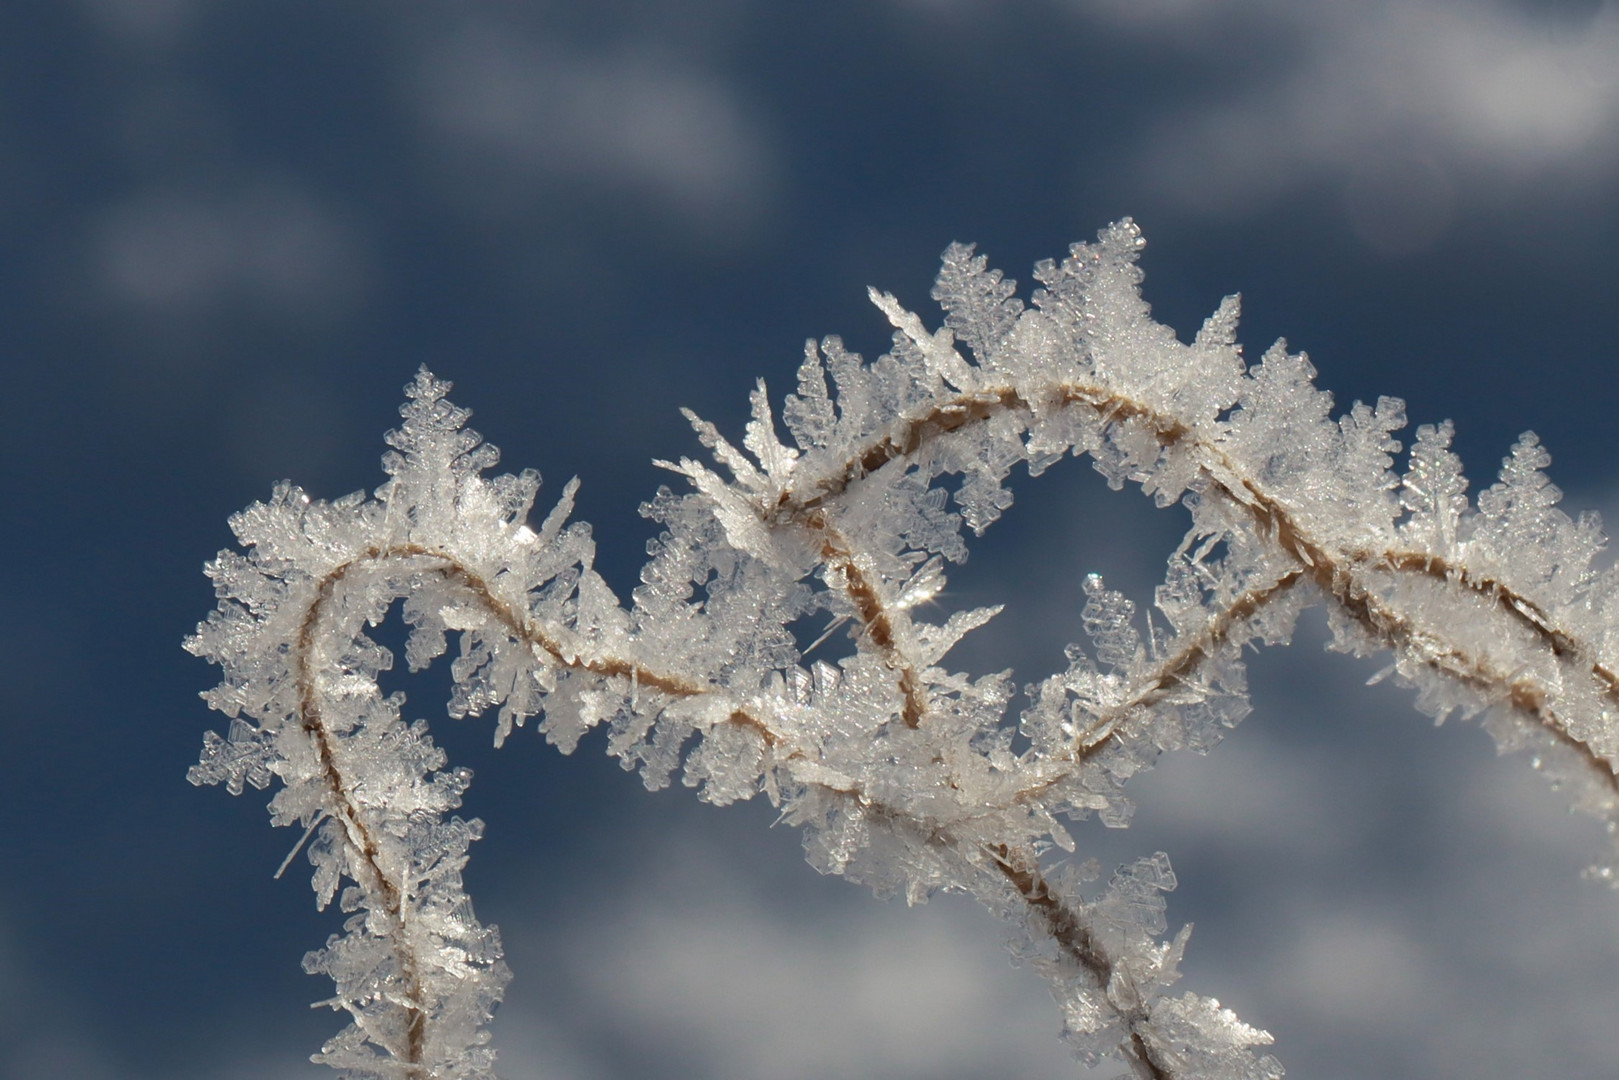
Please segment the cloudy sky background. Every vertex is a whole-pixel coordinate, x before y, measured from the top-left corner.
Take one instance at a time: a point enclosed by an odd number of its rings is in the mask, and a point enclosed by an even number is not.
[[[1572,508],[1618,506],[1619,5],[1591,0],[965,0],[360,3],[59,0],[0,6],[0,502],[5,508],[0,713],[9,763],[0,793],[0,1074],[44,1080],[314,1080],[306,1056],[341,1025],[297,962],[337,926],[295,876],[269,880],[295,836],[266,828],[263,801],[184,783],[210,716],[195,697],[215,676],[177,643],[213,603],[200,563],[230,541],[224,519],[285,476],[326,497],[371,486],[402,385],[422,362],[449,379],[511,468],[540,467],[552,497],[576,473],[608,581],[627,596],[650,532],[635,508],[662,480],[649,459],[694,452],[681,403],[737,431],[754,377],[788,388],[806,337],[838,332],[869,357],[886,348],[887,326],[863,299],[869,283],[924,311],[937,255],[950,240],[974,241],[1014,278],[1126,213],[1147,231],[1147,298],[1186,336],[1226,293],[1242,291],[1250,357],[1281,335],[1309,353],[1341,403],[1398,394],[1418,423],[1452,417],[1477,490],[1521,429],[1541,433]],[[1080,844],[1108,865],[1165,849],[1180,874],[1170,921],[1195,921],[1186,980],[1277,1035],[1276,1052],[1295,1077],[1473,1078],[1619,1074],[1619,898],[1578,878],[1601,834],[1468,724],[1433,732],[1398,687],[1359,685],[1380,665],[1323,655],[1318,617],[1295,647],[1254,658],[1255,713],[1209,757],[1169,759],[1132,785],[1141,808],[1131,830],[1080,829]],[[508,1080],[1075,1077],[1040,980],[1005,963],[994,923],[957,897],[909,911],[812,872],[763,804],[715,811],[681,790],[648,795],[589,741],[569,760],[530,737],[492,755],[486,728],[434,720],[436,737],[479,773],[467,804],[490,825],[467,875],[482,916],[503,926],[516,979],[495,1028]],[[958,657],[966,668],[1043,676],[1075,635],[1085,570],[1145,600],[1185,522],[1073,464],[1017,486],[1019,504],[952,577],[951,602],[1010,604]],[[414,714],[441,718],[442,675],[408,683]]]

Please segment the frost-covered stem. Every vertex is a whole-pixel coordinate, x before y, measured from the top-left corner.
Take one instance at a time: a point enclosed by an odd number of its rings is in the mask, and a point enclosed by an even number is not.
[[[559,668],[633,680],[641,689],[660,692],[674,698],[691,698],[715,692],[714,688],[696,684],[687,679],[622,657],[584,654],[577,644],[565,641],[565,635],[536,624],[496,597],[488,582],[449,553],[414,543],[367,550],[358,558],[339,567],[320,583],[319,598],[306,617],[299,638],[300,692],[306,729],[316,738],[326,773],[331,779],[337,808],[332,815],[345,823],[356,821],[349,834],[364,838],[365,844],[356,848],[374,858],[365,865],[374,867],[375,847],[362,825],[358,824],[341,770],[331,763],[331,736],[319,722],[318,694],[309,676],[303,674],[303,660],[323,603],[330,598],[338,582],[358,568],[375,569],[393,560],[425,558],[441,564],[435,568],[445,579],[459,584],[483,611],[495,618],[510,636],[546,653]],[[753,730],[785,760],[806,758],[806,751],[789,747],[787,737],[754,711],[738,706],[725,721]],[[869,806],[890,810],[855,791]],[[379,869],[375,871],[385,888],[393,888]],[[873,589],[872,610],[883,611]],[[905,668],[902,673],[915,678],[914,672]]]
[[[812,510],[805,516],[805,523],[823,538],[818,552],[822,564],[836,571],[843,581],[843,591],[853,606],[855,615],[867,639],[883,656],[888,666],[897,672],[899,689],[903,699],[901,719],[908,728],[918,728],[926,711],[926,695],[915,667],[907,661],[897,639],[893,616],[884,602],[879,589],[862,567],[847,539],[829,524],[821,510]]]
[[[1537,605],[1500,582],[1471,573],[1440,558],[1405,552],[1368,553],[1347,566],[1335,561],[1325,547],[1306,535],[1280,504],[1262,494],[1251,480],[1242,485],[1253,501],[1248,504],[1261,535],[1269,535],[1279,547],[1303,565],[1319,587],[1335,599],[1343,610],[1393,648],[1422,646],[1430,665],[1458,680],[1488,692],[1503,692],[1513,706],[1535,717],[1549,735],[1576,753],[1607,787],[1619,795],[1619,770],[1585,741],[1574,735],[1549,699],[1546,687],[1539,680],[1503,671],[1419,630],[1357,581],[1358,564],[1430,577],[1493,599],[1517,621],[1539,637],[1551,653],[1559,658],[1588,657],[1593,652],[1554,627]],[[1619,705],[1619,678],[1600,662],[1582,664],[1604,687],[1604,693]]]
[[[914,455],[931,441],[993,418],[996,414],[1012,410],[1030,411],[1030,405],[1014,388],[982,390],[936,404],[924,412],[898,420],[886,435],[862,452],[851,457],[841,469],[830,473],[809,486],[809,492],[800,499],[792,492],[783,492],[778,507],[787,514],[814,509],[841,495],[854,483],[892,461]]]
[[[951,246],[936,290],[948,323],[935,333],[886,294],[871,294],[897,331],[894,352],[867,366],[833,338],[810,348],[782,414],[799,448],[781,444],[762,381],[740,450],[688,413],[730,480],[697,461],[659,462],[692,481],[690,495],[661,490],[642,512],[665,525],[629,609],[595,573],[588,525],[569,523],[575,483],[537,529],[527,525],[539,474],[482,476],[499,458],[425,368],[410,387],[379,490],[321,503],[287,483],[231,520],[247,554],[224,552],[208,567],[222,601],[186,647],[222,665],[226,677],[206,698],[231,718],[228,738],[208,732],[192,782],[284,786],[270,802],[276,824],[329,822],[310,850],[321,907],[342,890],[347,932],[305,958],[305,970],[330,973],[354,1022],[315,1057],[359,1080],[493,1080],[485,1026],[508,978],[495,929],[475,920],[459,874],[483,823],[452,818],[471,772],[448,769],[421,720],[407,725],[376,682],[393,658],[363,632],[403,596],[413,671],[444,653],[451,630],[461,635],[451,716],[499,708],[496,743],[531,716],[565,753],[604,723],[610,751],[657,789],[675,773],[719,805],[764,792],[798,826],[816,867],[919,902],[938,889],[970,891],[1017,927],[1013,948],[1050,976],[1071,1038],[1087,1060],[1122,1053],[1138,1080],[1280,1077],[1280,1063],[1249,1051],[1272,1038],[1195,992],[1170,997],[1189,926],[1166,942],[1162,897],[1176,882],[1163,853],[1122,867],[1099,895],[1079,895],[1086,875],[1041,869],[1048,845],[1074,850],[1061,818],[1128,822],[1124,782],[1166,750],[1209,747],[1246,712],[1241,646],[1286,639],[1306,593],[1329,600],[1337,648],[1390,651],[1430,713],[1509,706],[1493,730],[1503,748],[1527,740],[1598,781],[1579,794],[1584,808],[1619,819],[1618,571],[1594,570],[1599,528],[1559,512],[1537,440],[1527,435],[1474,509],[1447,426],[1420,428],[1403,478],[1391,472],[1404,406],[1388,398],[1334,420],[1306,360],[1279,345],[1249,369],[1235,340],[1237,300],[1228,297],[1189,347],[1148,317],[1133,264],[1140,233],[1123,221],[1063,264],[1041,263],[1033,310],[966,248]],[[1035,473],[1067,452],[1091,453],[1114,487],[1134,479],[1164,507],[1185,496],[1194,523],[1155,599],[1170,635],[1093,577],[1082,622],[1095,647],[1037,686],[1014,732],[1009,672],[974,678],[939,666],[952,646],[999,608],[954,612],[943,625],[911,617],[943,585],[942,564],[964,558],[960,523],[980,532],[1012,501],[1002,482],[1019,459]],[[807,664],[791,633],[794,620],[821,609],[855,625],[853,657]]]
[[[379,897],[399,928],[393,939],[412,1003],[420,1000],[421,990],[416,974],[418,963],[405,932],[407,906],[402,886],[390,880],[377,862],[378,850],[353,801],[353,793],[337,761],[333,737],[321,719],[320,700],[308,659],[324,609],[344,579],[358,570],[377,570],[389,562],[425,559],[438,563],[436,572],[455,583],[509,634],[544,652],[559,666],[610,677],[631,677],[642,687],[684,699],[713,691],[684,679],[619,657],[582,655],[496,597],[488,582],[447,553],[417,543],[372,549],[332,570],[318,585],[317,596],[301,624],[295,660],[303,724],[314,740],[333,796],[330,812],[341,823],[360,858],[361,886]],[[1067,955],[1085,969],[1104,992],[1113,976],[1113,963],[1083,915],[1067,904],[1047,884],[1034,853],[1002,843],[990,851],[995,866]],[[1123,1017],[1132,1032],[1127,1054],[1142,1080],[1174,1080],[1174,1074],[1156,1058],[1137,1029],[1145,1027],[1148,1012],[1142,1007]],[[857,802],[875,817],[904,823],[925,834],[937,834],[933,823],[919,819],[856,786],[824,790]],[[750,709],[737,708],[726,721],[754,730],[784,761],[808,758],[804,749],[791,747],[788,737]],[[420,1061],[429,1016],[416,1004],[410,1005],[409,1042],[402,1060],[413,1065]],[[880,602],[873,598],[874,610],[881,612]]]
[[[1051,937],[1064,952],[1092,976],[1098,989],[1105,994],[1114,974],[1114,961],[1095,937],[1092,926],[1052,889],[1042,874],[1037,857],[1031,852],[1001,844],[989,851],[995,866],[1044,924]],[[1175,1074],[1154,1052],[1143,1034],[1148,1024],[1148,1011],[1143,1004],[1122,1016],[1130,1033],[1129,1043],[1121,1048],[1140,1080],[1175,1080]]]
[[[1016,802],[1046,789],[1095,756],[1126,724],[1189,677],[1258,611],[1307,579],[1337,601],[1340,609],[1395,651],[1420,651],[1433,666],[1493,694],[1500,694],[1533,716],[1558,741],[1574,749],[1607,786],[1619,790],[1613,766],[1568,730],[1536,679],[1493,670],[1478,658],[1420,636],[1420,631],[1361,584],[1364,568],[1418,574],[1497,600],[1560,657],[1590,655],[1529,602],[1504,585],[1435,557],[1397,551],[1356,553],[1346,561],[1307,533],[1285,506],[1244,473],[1219,447],[1200,440],[1192,427],[1102,387],[1062,383],[1045,392],[1063,408],[1089,408],[1105,421],[1142,420],[1156,433],[1161,447],[1182,444],[1199,456],[1209,492],[1250,517],[1256,534],[1285,554],[1294,566],[1268,585],[1247,590],[1215,612],[1202,633],[1182,640],[1178,648],[1135,679],[1133,688],[1075,738],[1068,760],[1013,795]],[[933,439],[972,437],[973,429],[1010,410],[1032,414],[1035,406],[1016,390],[1005,387],[945,402],[907,419],[831,475],[805,488],[814,493],[799,499],[791,490],[780,496],[771,525],[803,525],[820,536],[819,561],[837,573],[864,637],[898,674],[904,724],[917,728],[927,709],[920,678],[896,636],[894,618],[873,581],[864,573],[851,543],[833,528],[823,508],[868,474],[893,461],[922,453]],[[1106,988],[1113,964],[1097,944],[1086,921],[1047,886],[1032,853],[1013,854],[1003,844],[995,862],[1033,912],[1046,924],[1054,940]],[[632,676],[640,685],[685,698],[708,690],[628,660],[580,658],[576,665],[599,674]],[[1123,1049],[1142,1078],[1157,1080],[1173,1076],[1143,1037],[1148,1014],[1124,1016],[1131,1035]],[[782,761],[806,758],[762,717],[739,707],[727,721],[756,730]],[[840,787],[837,792],[891,818],[908,817],[902,810],[873,801],[862,791]],[[1599,664],[1591,669],[1618,701],[1619,681]],[[564,650],[528,629],[523,636],[565,661]],[[516,633],[519,625],[507,614],[501,618]]]
[[[1200,439],[1194,427],[1102,386],[1064,383],[1042,388],[1040,396],[1060,407],[1086,407],[1105,421],[1136,419],[1149,425],[1163,448],[1189,443],[1210,489],[1249,516],[1258,535],[1278,548],[1347,613],[1390,648],[1423,645],[1430,666],[1488,693],[1498,693],[1537,720],[1552,738],[1575,752],[1609,789],[1619,795],[1619,770],[1572,732],[1549,701],[1546,688],[1534,678],[1501,671],[1422,632],[1368,590],[1359,575],[1363,568],[1421,575],[1496,601],[1559,658],[1590,657],[1594,651],[1555,627],[1537,605],[1500,582],[1435,556],[1407,551],[1359,552],[1347,563],[1332,555],[1328,547],[1303,529],[1286,506],[1270,495],[1218,446]],[[1009,411],[1034,414],[1038,404],[1016,388],[989,388],[934,404],[925,411],[903,419],[883,437],[811,486],[812,493],[800,500],[784,492],[779,511],[787,519],[803,512],[811,520],[816,508],[891,461],[916,455],[935,439],[971,435],[971,429]],[[1163,678],[1149,681],[1160,690],[1196,666],[1203,653],[1195,647],[1160,669]],[[1619,675],[1599,663],[1581,663],[1604,687],[1605,694],[1619,706]],[[1218,631],[1242,621],[1244,604],[1260,605],[1265,597],[1239,599]],[[1076,756],[1083,758],[1094,748],[1095,735],[1077,739]],[[1208,639],[1214,645],[1224,633],[1216,632]]]
[[[1153,704],[1194,673],[1198,666],[1214,655],[1236,629],[1266,605],[1284,595],[1304,577],[1302,570],[1291,570],[1266,587],[1247,591],[1211,618],[1201,634],[1187,639],[1183,646],[1137,680],[1132,690],[1116,705],[1100,711],[1095,721],[1075,738],[1074,761],[1082,762],[1095,755],[1113,735],[1117,723],[1139,707]]]
[[[296,680],[300,722],[315,746],[319,768],[331,793],[325,812],[340,824],[356,857],[349,867],[361,887],[387,915],[392,929],[389,935],[405,989],[406,1045],[396,1057],[410,1068],[410,1077],[420,1077],[429,1017],[423,1006],[424,992],[419,976],[420,962],[413,949],[408,931],[408,908],[405,882],[392,880],[380,865],[380,845],[367,826],[354,799],[355,791],[340,763],[336,736],[325,723],[316,673],[311,662],[325,609],[346,577],[354,570],[376,561],[381,552],[368,552],[366,558],[337,566],[319,582],[315,597],[300,624],[291,663]],[[357,1023],[364,1019],[355,1012]]]
[[[1532,605],[1501,584],[1435,558],[1404,552],[1358,553],[1347,562],[1307,534],[1288,510],[1212,445],[1197,443],[1208,491],[1250,516],[1255,533],[1295,564],[1269,585],[1248,589],[1213,614],[1204,629],[1132,679],[1132,688],[1075,737],[1069,752],[1038,770],[1038,777],[1012,791],[1009,802],[1018,803],[1054,786],[1126,732],[1123,727],[1186,680],[1259,610],[1307,579],[1380,640],[1398,650],[1419,646],[1431,665],[1508,699],[1534,716],[1557,739],[1575,749],[1610,787],[1619,788],[1613,767],[1567,729],[1536,680],[1495,671],[1465,653],[1419,637],[1418,630],[1359,583],[1362,567],[1427,576],[1496,599],[1559,656],[1589,655]],[[416,964],[405,931],[408,904],[401,886],[389,880],[376,861],[377,847],[358,815],[324,725],[308,660],[323,609],[344,577],[357,567],[410,559],[432,559],[445,580],[455,583],[512,637],[544,653],[557,667],[620,679],[673,698],[693,698],[718,690],[628,657],[591,653],[565,629],[543,627],[498,598],[490,583],[448,552],[419,543],[371,549],[327,574],[301,627],[297,644],[302,723],[315,740],[333,793],[333,812],[360,858],[361,883],[398,922],[395,942],[408,1001],[421,999]],[[851,542],[834,527],[824,507],[867,473],[892,461],[920,453],[935,439],[972,436],[973,429],[1009,409],[1032,414],[1033,406],[1009,388],[940,405],[903,423],[800,501],[784,494],[770,524],[806,527],[820,538],[817,555],[848,600],[864,639],[897,675],[903,724],[916,729],[926,717],[926,694],[897,627],[904,614],[890,609]],[[1086,919],[1047,884],[1032,851],[1003,844],[991,848],[996,866],[1056,944],[1106,991],[1114,966]],[[1197,439],[1193,428],[1097,387],[1062,385],[1048,391],[1063,408],[1092,408],[1101,418],[1145,420],[1165,446]],[[1120,1016],[1130,1034],[1122,1050],[1141,1080],[1174,1080],[1147,1040],[1148,1014],[1144,1004]],[[779,763],[816,759],[756,710],[738,704],[723,722],[754,730]],[[811,781],[810,785],[856,801],[869,812],[931,832],[937,826],[874,797],[857,782],[834,787]],[[404,1061],[418,1062],[429,1017],[412,1003]],[[1619,680],[1598,665],[1592,671],[1618,699]]]

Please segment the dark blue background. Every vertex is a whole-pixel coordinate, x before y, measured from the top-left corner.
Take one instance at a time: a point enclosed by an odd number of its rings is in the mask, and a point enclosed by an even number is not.
[[[0,875],[0,1075],[35,1078],[313,1077],[304,1059],[340,1022],[302,1005],[329,992],[296,965],[339,921],[315,912],[299,876],[268,880],[294,836],[265,828],[262,801],[184,783],[210,716],[194,696],[215,678],[178,643],[214,601],[199,565],[229,539],[224,519],[284,476],[327,498],[369,486],[403,384],[423,362],[448,379],[512,468],[539,466],[548,502],[575,473],[609,581],[627,597],[650,532],[635,508],[664,478],[648,462],[696,450],[679,404],[738,431],[754,377],[789,390],[805,337],[838,332],[869,358],[887,347],[887,328],[862,291],[876,284],[925,314],[936,256],[951,239],[974,241],[1014,278],[1126,213],[1147,231],[1147,297],[1185,339],[1225,293],[1242,290],[1250,357],[1281,335],[1310,353],[1340,403],[1398,394],[1419,423],[1452,416],[1477,490],[1520,430],[1539,431],[1576,508],[1613,501],[1619,163],[1619,8],[1602,2],[1237,0],[459,3],[65,0],[0,5],[0,564],[5,875]],[[1376,666],[1319,657],[1313,622],[1299,647],[1255,661],[1256,714],[1207,760],[1171,761],[1141,781],[1138,829],[1081,838],[1107,862],[1166,847],[1182,874],[1171,920],[1197,919],[1188,980],[1273,1032],[1293,1076],[1612,1075],[1619,902],[1576,876],[1598,843],[1518,761],[1496,766],[1482,734],[1427,734],[1400,690],[1355,688]],[[527,737],[491,756],[486,728],[434,721],[439,738],[480,773],[468,806],[490,823],[468,875],[483,918],[505,926],[517,980],[495,1030],[511,1078],[1070,1076],[1036,976],[1002,971],[994,924],[959,903],[892,911],[803,866],[763,805],[715,812],[680,791],[648,795],[589,743],[571,760]],[[1184,522],[1070,464],[1034,485],[954,577],[949,603],[1013,605],[960,659],[1037,678],[1077,633],[1081,573],[1099,569],[1143,600]],[[442,676],[410,685],[414,714],[441,717]]]

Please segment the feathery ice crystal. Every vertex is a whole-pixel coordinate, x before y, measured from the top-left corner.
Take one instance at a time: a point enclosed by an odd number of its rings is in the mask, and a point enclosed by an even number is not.
[[[1013,953],[1049,979],[1069,1040],[1087,1062],[1117,1054],[1141,1078],[1276,1078],[1282,1066],[1254,1049],[1272,1040],[1208,997],[1170,993],[1188,934],[1166,939],[1164,894],[1176,880],[1163,853],[1123,866],[1100,893],[1048,853],[1075,848],[1064,821],[1129,822],[1125,782],[1167,750],[1206,751],[1247,713],[1242,646],[1286,641],[1303,606],[1325,603],[1338,650],[1384,652],[1430,716],[1481,714],[1503,750],[1524,748],[1612,831],[1618,818],[1619,576],[1590,565],[1604,541],[1594,515],[1570,520],[1541,470],[1550,459],[1531,433],[1518,441],[1497,482],[1470,506],[1448,423],[1421,427],[1399,473],[1403,403],[1388,397],[1335,418],[1307,359],[1279,342],[1249,369],[1236,342],[1237,299],[1226,298],[1188,346],[1151,317],[1139,293],[1140,232],[1127,220],[1037,269],[1031,305],[967,246],[951,245],[933,293],[946,318],[935,332],[886,293],[870,295],[895,328],[893,351],[868,365],[833,337],[811,344],[781,414],[794,445],[783,444],[762,382],[740,449],[693,415],[696,432],[724,472],[690,459],[664,464],[690,482],[684,495],[662,488],[642,511],[663,528],[628,608],[595,572],[589,528],[569,522],[574,483],[536,529],[527,524],[538,474],[486,476],[498,458],[425,369],[410,386],[377,492],[318,502],[287,483],[231,520],[245,553],[224,552],[208,567],[222,601],[186,646],[225,670],[208,703],[231,718],[228,736],[208,733],[192,782],[283,786],[269,803],[274,824],[304,826],[320,905],[337,898],[348,922],[304,967],[330,975],[352,1023],[315,1057],[358,1079],[490,1078],[486,1024],[508,978],[496,929],[478,924],[459,875],[482,823],[452,816],[469,781],[376,684],[394,658],[365,634],[403,597],[409,668],[424,668],[458,635],[451,716],[496,712],[496,744],[531,717],[564,753],[604,725],[610,751],[657,789],[679,776],[713,804],[764,795],[803,831],[811,864],[917,903],[938,889],[968,891],[1005,921]],[[961,524],[980,534],[1012,503],[1003,481],[1020,461],[1035,475],[1066,455],[1087,454],[1115,488],[1133,481],[1162,506],[1185,503],[1194,519],[1146,615],[1092,575],[1081,620],[1091,648],[1070,647],[1070,667],[1030,687],[1026,711],[1009,719],[1015,688],[1004,674],[973,678],[941,666],[952,645],[999,609],[960,611],[938,624],[917,616],[965,554]],[[788,625],[809,615],[849,626],[857,651],[837,664],[804,661]]]

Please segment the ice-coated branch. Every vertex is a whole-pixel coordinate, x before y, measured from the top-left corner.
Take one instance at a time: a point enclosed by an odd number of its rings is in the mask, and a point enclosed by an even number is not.
[[[1189,345],[1152,319],[1139,293],[1139,232],[1126,220],[1037,269],[1031,306],[970,247],[951,246],[934,291],[946,323],[934,331],[887,293],[871,297],[895,329],[893,350],[869,365],[834,338],[811,344],[780,414],[794,445],[783,443],[762,382],[740,448],[688,413],[718,468],[688,458],[662,463],[691,484],[685,495],[663,488],[641,510],[662,528],[628,608],[593,570],[589,528],[569,523],[574,485],[536,530],[526,523],[538,475],[486,476],[498,458],[425,369],[410,387],[378,492],[324,503],[285,484],[231,521],[246,554],[225,552],[209,567],[222,601],[187,647],[225,669],[208,702],[232,718],[228,737],[208,734],[194,782],[283,786],[271,801],[272,821],[305,826],[321,905],[339,894],[349,922],[305,967],[329,974],[353,1023],[316,1057],[357,1078],[491,1077],[485,1026],[507,978],[496,932],[474,919],[459,874],[482,823],[450,817],[469,781],[376,685],[394,658],[365,634],[402,598],[410,668],[423,668],[459,636],[450,715],[497,711],[496,744],[531,717],[564,753],[601,725],[610,750],[656,789],[675,774],[715,804],[765,794],[803,834],[811,864],[916,903],[940,889],[970,892],[1006,923],[1013,954],[1047,976],[1073,1046],[1089,1062],[1116,1053],[1143,1080],[1280,1077],[1268,1036],[1200,994],[1171,996],[1189,927],[1167,939],[1164,897],[1176,880],[1162,853],[1123,866],[1099,892],[1087,874],[1047,855],[1076,848],[1065,821],[1129,822],[1125,782],[1167,750],[1206,751],[1247,712],[1243,646],[1285,642],[1305,604],[1326,603],[1337,649],[1393,654],[1389,671],[1418,689],[1418,707],[1435,716],[1484,713],[1502,749],[1527,746],[1588,812],[1619,820],[1619,575],[1591,567],[1604,541],[1594,516],[1568,519],[1542,470],[1550,459],[1531,434],[1519,441],[1496,483],[1470,504],[1448,424],[1421,427],[1399,474],[1404,405],[1388,397],[1335,418],[1307,359],[1279,343],[1249,368],[1236,341],[1237,298],[1226,298]],[[941,665],[953,645],[1000,609],[955,612],[940,624],[917,615],[967,553],[960,526],[982,533],[1013,502],[1003,483],[1020,461],[1035,475],[1065,456],[1088,455],[1115,488],[1133,481],[1161,505],[1186,504],[1193,520],[1146,615],[1093,574],[1068,668],[1031,685],[1020,717],[1008,673],[972,678]],[[810,615],[849,629],[856,651],[836,663],[806,660],[791,627]]]

